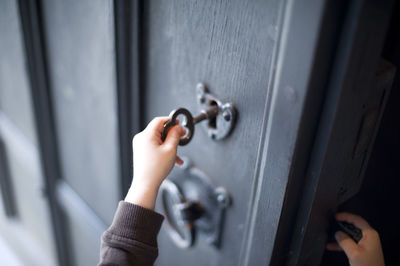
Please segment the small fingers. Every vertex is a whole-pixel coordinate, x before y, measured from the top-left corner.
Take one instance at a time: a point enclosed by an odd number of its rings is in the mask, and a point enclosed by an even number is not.
[[[343,221],[354,224],[355,226],[359,228],[363,231],[367,229],[371,229],[371,227],[366,220],[365,220],[361,217],[357,215],[345,212],[340,212],[342,213],[337,213],[335,216],[336,220],[341,221]]]
[[[179,143],[181,136],[183,136],[185,134],[185,130],[180,126],[177,125],[177,126],[172,127],[168,132],[168,134],[164,142],[164,145],[170,147],[176,148]]]
[[[358,246],[354,240],[352,239],[346,234],[340,231],[339,231],[335,233],[335,238],[337,241],[339,246],[341,247],[348,257],[351,257],[351,253],[352,254],[358,250]]]
[[[178,156],[176,158],[176,164],[178,165],[182,165],[184,163],[182,159]]]
[[[167,117],[155,117],[147,126],[145,130],[148,131],[152,132],[156,132],[161,133],[164,127],[164,124],[170,119]]]

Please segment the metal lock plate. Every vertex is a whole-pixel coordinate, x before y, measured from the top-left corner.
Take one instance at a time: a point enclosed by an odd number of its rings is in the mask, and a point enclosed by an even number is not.
[[[160,193],[162,206],[167,222],[168,233],[175,244],[181,248],[189,248],[194,244],[196,237],[203,238],[207,243],[219,247],[224,213],[225,209],[230,205],[230,198],[228,193],[223,187],[215,187],[212,183],[210,178],[201,170],[193,166],[188,158],[182,158],[185,163],[181,166],[176,166],[171,173],[169,179],[165,180],[161,186]]]
[[[236,119],[236,110],[232,103],[224,103],[211,94],[203,83],[199,83],[196,88],[197,96],[198,108],[200,112],[203,110],[208,110],[214,106],[218,106],[219,112],[217,116],[212,119],[209,119],[208,123],[203,123],[203,127],[207,130],[209,137],[215,140],[219,140],[227,137],[232,130],[234,126]]]

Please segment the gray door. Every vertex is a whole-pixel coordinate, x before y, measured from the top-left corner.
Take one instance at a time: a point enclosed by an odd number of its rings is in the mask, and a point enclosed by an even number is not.
[[[263,132],[266,126],[265,110],[270,107],[271,90],[269,90],[271,66],[278,28],[279,1],[251,1],[245,4],[241,1],[154,1],[147,1],[145,5],[144,13],[145,49],[144,53],[145,105],[144,111],[146,123],[156,116],[168,114],[171,110],[180,107],[186,107],[196,116],[199,111],[196,90],[197,83],[204,82],[210,91],[223,102],[232,102],[236,107],[238,114],[233,131],[226,139],[215,141],[210,138],[202,125],[197,125],[194,138],[188,145],[179,148],[178,154],[189,158],[194,166],[204,172],[216,186],[223,186],[232,197],[232,203],[226,210],[220,247],[216,248],[199,235],[193,247],[188,249],[182,249],[175,246],[168,234],[167,223],[164,223],[159,239],[160,253],[157,265],[240,265],[241,254],[244,250],[249,222],[248,218],[256,203],[254,185],[260,178],[260,148]],[[275,230],[276,223],[271,223],[263,233],[266,237]],[[278,206],[280,201],[277,197],[271,205]],[[277,158],[277,164],[285,161]],[[277,218],[278,213],[270,213]]]
[[[384,100],[375,108],[388,86],[371,92],[372,86],[391,3],[379,4],[369,0],[357,1],[286,0],[224,1],[205,0],[197,1],[174,0],[124,1],[57,0],[27,1],[2,1],[0,33],[8,41],[1,43],[0,138],[1,194],[5,216],[0,218],[1,232],[7,232],[13,225],[14,217],[20,215],[18,226],[25,229],[41,251],[45,264],[76,265],[96,265],[99,255],[100,235],[111,222],[118,202],[127,190],[131,180],[131,139],[155,116],[167,115],[173,109],[184,106],[194,115],[200,112],[197,84],[203,82],[214,97],[224,103],[232,103],[237,110],[236,118],[221,115],[215,120],[197,125],[193,139],[187,146],[179,147],[178,154],[192,163],[188,168],[175,168],[168,178],[186,199],[192,198],[199,201],[169,209],[163,196],[158,197],[157,212],[193,215],[180,221],[173,232],[165,221],[159,236],[159,256],[156,265],[318,265],[324,250],[331,213],[340,202],[356,193],[362,181],[362,175],[353,178],[346,173],[362,172],[379,118],[366,129],[360,127],[367,111],[374,109],[377,118],[384,106]],[[222,119],[234,121],[233,131],[225,138],[216,140],[206,129],[219,130]],[[205,202],[218,202],[217,191],[229,194],[230,204],[217,206],[211,215]],[[355,145],[366,133],[358,159],[349,162]],[[31,150],[28,164],[24,153],[18,153],[21,144]],[[196,239],[183,249],[176,239],[192,239]],[[200,183],[188,183],[192,175],[202,178]],[[13,66],[14,73],[7,72],[9,64]],[[19,97],[20,108],[12,104]],[[209,226],[203,217],[214,222]],[[9,240],[19,243],[13,235]],[[337,173],[345,173],[337,180]]]
[[[31,99],[31,91],[28,72],[26,68],[26,62],[22,30],[17,2],[12,0],[0,1],[0,147],[0,233],[2,240],[7,242],[15,251],[21,262],[25,265],[53,265],[58,261],[52,231],[50,210],[47,201],[45,189],[45,180],[42,167]],[[2,260],[7,256],[2,254],[0,264],[7,263]]]
[[[281,213],[289,172],[292,166],[294,152],[302,110],[307,93],[306,78],[312,55],[309,45],[313,44],[318,22],[313,23],[297,51],[285,50],[283,38],[290,36],[293,25],[282,25],[282,12],[288,7],[279,1],[176,1],[146,1],[143,15],[144,47],[142,51],[143,82],[145,91],[144,114],[146,124],[152,117],[167,114],[173,109],[184,106],[195,115],[199,112],[195,86],[199,82],[205,83],[210,91],[221,101],[234,103],[238,113],[234,129],[228,137],[222,140],[212,140],[202,126],[197,125],[195,136],[189,145],[179,148],[178,154],[190,158],[193,165],[207,175],[215,186],[223,186],[231,196],[233,202],[226,210],[222,225],[222,231],[219,248],[210,244],[199,233],[194,245],[187,249],[178,248],[171,239],[165,222],[159,238],[160,254],[156,265],[267,265],[270,260]],[[298,77],[305,75],[304,79],[282,74],[282,61],[294,51],[303,64],[294,63],[291,70]],[[317,14],[321,4],[314,2]],[[163,203],[159,202],[159,211]],[[175,178],[172,172],[170,179]]]
[[[200,218],[191,224],[198,229],[196,242],[189,248],[180,248],[172,241],[171,232],[166,221],[159,237],[160,255],[156,265],[280,265],[285,262],[294,265],[317,265],[321,258],[327,238],[330,214],[343,198],[338,197],[345,186],[347,199],[357,191],[363,176],[349,173],[362,173],[361,160],[366,162],[367,152],[360,159],[337,160],[334,147],[339,148],[342,155],[351,156],[355,143],[362,138],[358,133],[367,109],[377,105],[375,99],[383,98],[385,88],[370,88],[361,76],[351,76],[352,71],[372,78],[375,74],[384,34],[378,34],[360,54],[356,53],[360,41],[374,29],[385,32],[391,3],[377,5],[369,1],[351,3],[332,1],[145,1],[140,23],[142,32],[139,50],[142,56],[139,63],[141,87],[144,91],[143,113],[146,124],[152,117],[168,114],[170,110],[184,106],[195,115],[200,111],[195,85],[202,81],[219,100],[234,103],[238,113],[234,129],[228,137],[222,140],[213,140],[204,128],[198,124],[193,140],[186,146],[179,148],[178,154],[190,158],[192,165],[208,177],[214,185],[224,187],[231,197],[233,203],[225,210],[219,248],[207,242],[207,233],[202,234]],[[336,170],[347,173],[338,178],[334,171],[316,176],[314,167],[307,170],[310,154],[327,151],[331,157],[312,156],[313,163],[324,166],[335,165]],[[191,194],[188,175],[181,178],[178,168],[169,177],[185,197]],[[337,129],[329,143],[331,150],[323,144],[314,141],[315,131],[326,137],[333,126]],[[174,212],[167,200],[159,196],[158,209],[165,214]],[[347,79],[364,84],[364,90],[356,90],[357,86],[340,82]],[[371,28],[366,17],[375,18],[377,28]],[[172,227],[181,229],[177,220],[171,220]],[[365,134],[371,135],[378,124],[374,124]],[[315,186],[315,182],[320,183],[317,194],[311,192]],[[184,231],[174,230],[183,238],[189,234]],[[335,137],[347,140],[346,144],[335,142]],[[302,220],[311,213],[311,217],[306,226]],[[362,65],[352,64],[359,58],[365,61]],[[383,103],[378,106],[376,115],[383,110]],[[346,77],[339,72],[346,66]],[[348,32],[356,27],[358,35]],[[332,120],[331,113],[337,114],[339,118]],[[299,227],[294,231],[297,214]],[[353,89],[357,94],[345,93]],[[305,226],[309,230],[303,238]],[[349,52],[345,52],[348,47],[355,47]],[[365,145],[370,145],[372,136]],[[346,179],[346,186],[340,179]],[[333,95],[343,95],[339,99]],[[353,115],[343,115],[350,111]]]
[[[51,89],[51,100],[53,109],[54,123],[58,147],[60,168],[60,178],[56,185],[57,199],[67,219],[67,229],[70,234],[70,243],[71,263],[79,265],[95,265],[98,261],[101,234],[111,222],[118,202],[121,198],[119,177],[118,128],[116,86],[113,1],[42,1],[43,30],[47,56],[49,85]]]
[[[11,1],[1,1],[1,17],[0,128],[1,176],[2,200],[6,215],[0,219],[1,231],[16,250],[25,265],[74,265],[96,265],[98,261],[101,234],[111,222],[118,203],[121,198],[120,181],[116,75],[115,62],[114,3],[110,1]]]

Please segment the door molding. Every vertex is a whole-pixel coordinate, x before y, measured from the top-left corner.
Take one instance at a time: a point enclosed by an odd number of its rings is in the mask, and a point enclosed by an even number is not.
[[[334,116],[335,109],[342,99],[333,97],[332,93],[339,95],[341,91],[348,90],[353,81],[350,77],[360,65],[349,63],[357,58],[353,57],[345,61],[351,66],[345,73],[337,61],[342,59],[349,45],[354,45],[351,54],[357,54],[355,49],[361,46],[369,25],[366,20],[371,21],[371,10],[376,9],[373,18],[377,20],[374,29],[385,29],[389,16],[391,3],[375,4],[368,0],[340,1],[315,1],[289,0],[284,3],[279,20],[280,36],[275,48],[271,69],[275,69],[270,79],[263,123],[263,129],[253,186],[252,196],[249,206],[246,237],[243,244],[239,265],[318,265],[324,252],[329,215],[326,214],[334,208],[334,204],[326,205],[316,204],[323,196],[322,192],[328,188],[329,182],[323,181],[332,177],[319,175],[315,163],[327,164],[325,159],[321,163],[318,158],[327,152],[327,147],[320,142],[321,134],[329,135],[323,123],[327,116]],[[384,31],[362,52],[376,50],[372,55],[361,53],[357,57],[369,57],[364,61],[368,70],[365,74],[374,75],[371,69],[377,61],[384,36]],[[346,74],[348,84],[342,85],[336,74]],[[321,213],[322,206],[324,215],[309,220],[312,213]],[[313,230],[318,222],[323,224],[323,231]],[[332,204],[336,199],[336,191],[330,195]],[[356,27],[358,34],[350,38],[348,34],[353,32]],[[314,154],[318,149],[322,154]]]
[[[5,116],[1,110],[0,113],[0,187],[3,206],[5,213],[7,218],[18,218],[18,212],[15,199],[15,194],[12,179],[10,173],[9,164],[6,147],[3,134],[4,128],[8,126],[4,124]]]
[[[19,0],[18,3],[22,28],[24,45],[33,104],[35,122],[38,139],[41,161],[45,183],[45,190],[48,200],[53,228],[54,238],[56,245],[57,259],[60,266],[72,265],[72,252],[69,243],[69,234],[65,216],[57,202],[56,188],[57,182],[62,176],[58,150],[56,129],[54,123],[52,99],[48,71],[48,65],[46,52],[41,1],[29,1]]]
[[[142,30],[141,26],[143,5],[142,1],[124,1],[114,0],[115,36],[116,58],[116,68],[118,107],[119,147],[120,155],[121,194],[122,198],[127,192],[130,186],[133,177],[132,164],[132,147],[131,143],[134,135],[142,130],[143,126],[143,87],[141,86],[142,78],[140,64],[142,59],[141,52],[142,45],[141,36]]]
[[[57,184],[56,192],[58,202],[65,212],[75,221],[81,221],[90,226],[87,226],[93,230],[93,238],[95,239],[105,231],[108,227],[89,206],[85,202],[74,190],[72,187],[65,182],[60,180]]]
[[[276,70],[271,75],[263,122],[263,129],[257,162],[257,167],[249,210],[246,235],[239,265],[278,265],[273,258],[283,244],[283,240],[287,231],[280,228],[288,222],[281,217],[289,216],[287,204],[291,202],[297,193],[294,188],[301,184],[303,173],[307,163],[310,150],[310,146],[316,126],[319,110],[324,93],[323,86],[327,77],[330,51],[333,47],[320,38],[323,24],[324,12],[327,1],[301,1],[288,0],[283,4],[279,18],[280,35],[276,44],[271,68]],[[303,17],[306,11],[309,16]]]

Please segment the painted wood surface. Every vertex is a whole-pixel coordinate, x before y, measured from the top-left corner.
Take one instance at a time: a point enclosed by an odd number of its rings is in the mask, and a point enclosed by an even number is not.
[[[186,265],[189,261],[193,265],[236,265],[239,260],[245,235],[247,216],[254,203],[251,199],[252,188],[257,177],[257,162],[266,104],[269,94],[268,85],[270,81],[271,62],[279,30],[277,26],[280,5],[279,1],[252,1],[245,4],[241,1],[150,1],[146,3],[143,18],[144,58],[142,62],[144,68],[145,118],[147,122],[155,116],[166,115],[173,109],[184,106],[194,114],[198,111],[196,100],[196,83],[203,82],[209,87],[210,91],[222,100],[234,103],[239,113],[235,129],[229,137],[221,141],[212,141],[201,126],[197,126],[195,136],[189,145],[179,149],[178,153],[189,157],[197,167],[206,172],[216,185],[224,186],[232,194],[233,203],[226,213],[223,229],[222,244],[220,249],[215,249],[200,238],[192,249],[184,250],[175,247],[163,228],[159,236],[160,255],[156,265]],[[275,230],[271,227],[265,230]]]

